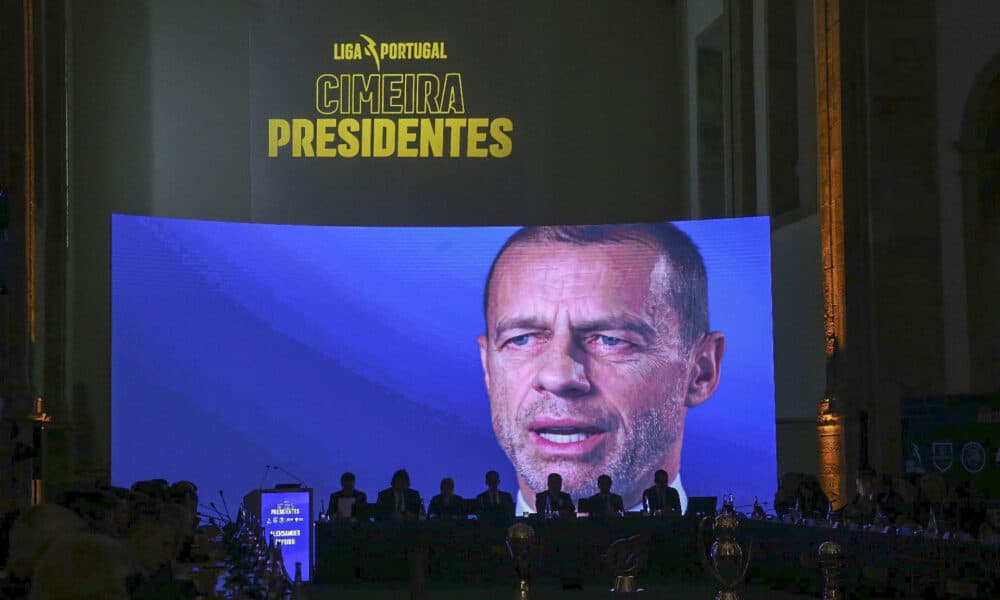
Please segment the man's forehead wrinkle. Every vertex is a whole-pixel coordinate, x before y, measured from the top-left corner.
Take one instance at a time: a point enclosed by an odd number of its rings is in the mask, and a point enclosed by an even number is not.
[[[559,305],[573,305],[573,320],[596,320],[609,317],[607,306],[613,306],[614,317],[640,318],[658,330],[669,321],[669,285],[671,264],[667,257],[649,245],[637,241],[632,243],[597,244],[582,246],[557,242],[524,244],[512,247],[502,256],[495,271],[489,307],[491,320],[510,317],[542,317],[545,312],[552,312]],[[501,303],[504,310],[523,314],[495,314]]]

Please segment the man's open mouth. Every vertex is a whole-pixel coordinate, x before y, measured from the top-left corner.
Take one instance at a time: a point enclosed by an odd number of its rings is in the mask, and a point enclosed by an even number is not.
[[[567,444],[581,442],[601,432],[599,430],[591,428],[586,429],[575,427],[547,427],[532,430],[543,439],[553,443],[562,444]]]
[[[607,428],[592,420],[540,417],[528,424],[528,429],[538,448],[544,453],[565,456],[574,456],[587,454],[602,444],[608,432]]]

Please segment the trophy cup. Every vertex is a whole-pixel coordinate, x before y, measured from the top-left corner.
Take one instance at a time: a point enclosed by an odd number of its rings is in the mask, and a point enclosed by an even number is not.
[[[740,526],[742,516],[732,511],[725,511],[715,516],[706,516],[699,522],[698,533],[698,541],[701,561],[704,567],[717,581],[723,588],[715,595],[715,600],[740,600],[740,595],[736,590],[742,583],[748,570],[751,558],[751,548],[747,551],[745,556],[742,548],[735,538],[736,531]],[[712,530],[716,538],[709,551],[706,551],[705,543],[704,528],[708,521],[712,521]]]
[[[612,565],[615,575],[615,580],[610,592],[615,593],[637,593],[645,590],[638,587],[635,576],[641,569],[646,561],[647,546],[642,534],[617,540],[610,545],[604,556],[605,560]]]
[[[826,541],[819,546],[817,553],[824,581],[823,600],[843,600],[845,596],[841,589],[841,573],[843,565],[843,551],[841,545],[832,541]]]
[[[531,556],[535,541],[535,531],[528,523],[518,522],[508,528],[506,544],[514,563],[516,573],[519,581],[518,590],[514,596],[515,600],[529,600],[529,588]]]

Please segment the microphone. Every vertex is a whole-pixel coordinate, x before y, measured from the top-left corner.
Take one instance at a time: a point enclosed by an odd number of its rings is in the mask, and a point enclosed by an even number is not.
[[[223,490],[219,489],[219,494],[222,500],[226,513],[226,514],[230,521],[232,520],[230,512],[224,495]]]
[[[210,507],[217,517],[221,520],[225,520],[223,515],[218,510],[213,501],[207,506]],[[200,507],[206,507],[205,503],[200,503]]]
[[[211,507],[219,517],[223,521],[229,523],[233,520],[227,515],[222,513],[219,509],[214,502],[209,502]]]

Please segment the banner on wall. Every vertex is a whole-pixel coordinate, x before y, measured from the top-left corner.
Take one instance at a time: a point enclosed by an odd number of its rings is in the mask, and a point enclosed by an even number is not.
[[[995,395],[964,395],[905,398],[902,404],[902,450],[903,472],[910,475],[936,474],[953,486],[965,486],[987,498],[1000,497],[1000,397]]]
[[[492,3],[451,0],[416,7],[412,2],[392,1],[347,4],[314,1],[274,2],[259,0],[252,12],[250,111],[252,214],[254,221],[309,224],[430,225],[661,220],[670,201],[679,198],[681,167],[678,86],[671,8],[649,3]],[[622,216],[608,219],[611,204]]]

